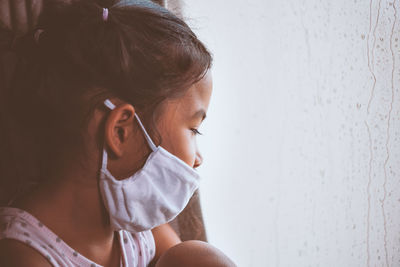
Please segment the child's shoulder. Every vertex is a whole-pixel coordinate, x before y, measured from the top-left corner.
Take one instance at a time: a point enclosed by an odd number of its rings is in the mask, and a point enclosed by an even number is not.
[[[0,239],[0,266],[17,267],[26,266],[39,267],[51,267],[52,265],[46,260],[44,256],[43,256],[34,249],[30,247],[19,241],[11,239]]]

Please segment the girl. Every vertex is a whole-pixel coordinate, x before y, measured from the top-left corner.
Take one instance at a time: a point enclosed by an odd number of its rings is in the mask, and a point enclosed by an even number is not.
[[[92,1],[48,4],[43,12],[38,29],[14,42],[13,46],[20,57],[15,76],[2,90],[1,137],[4,144],[2,160],[2,200],[9,204],[0,208],[0,266],[159,266],[233,266],[232,262],[218,250],[200,241],[181,242],[176,234],[167,223],[179,214],[188,202],[198,184],[198,175],[195,169],[203,162],[195,141],[199,127],[206,114],[212,90],[212,79],[209,71],[212,59],[209,52],[185,23],[165,9],[148,1],[124,1],[99,5]]]

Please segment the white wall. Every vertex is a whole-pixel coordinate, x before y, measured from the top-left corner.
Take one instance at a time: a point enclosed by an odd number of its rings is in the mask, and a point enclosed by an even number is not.
[[[202,129],[206,136],[199,138],[205,160],[201,170],[203,180],[201,185],[202,203],[210,242],[234,259],[239,266],[400,266],[400,23],[400,1],[371,0],[300,1],[264,0],[185,0],[185,16],[191,18],[189,22],[215,55],[214,73],[214,92],[207,118]]]

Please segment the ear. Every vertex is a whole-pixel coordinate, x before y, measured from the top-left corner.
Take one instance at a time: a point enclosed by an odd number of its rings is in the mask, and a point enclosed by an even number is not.
[[[105,142],[108,147],[117,157],[121,157],[124,153],[127,148],[127,143],[128,138],[132,135],[133,131],[135,110],[133,106],[129,104],[126,103],[118,105],[115,109],[111,110],[109,114],[105,123]]]

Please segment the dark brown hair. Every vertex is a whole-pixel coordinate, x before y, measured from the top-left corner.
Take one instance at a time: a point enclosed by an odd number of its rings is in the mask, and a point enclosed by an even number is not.
[[[202,78],[211,66],[212,58],[210,53],[185,22],[164,8],[150,1],[113,1],[107,4],[92,0],[65,2],[48,1],[39,20],[38,29],[25,35],[13,42],[12,50],[19,56],[18,64],[9,85],[3,87],[0,97],[2,106],[0,116],[1,123],[0,182],[0,194],[6,190],[9,194],[31,182],[38,183],[48,175],[49,166],[56,165],[57,160],[71,148],[83,147],[83,130],[87,124],[89,116],[96,106],[102,104],[105,98],[113,96],[132,104],[138,112],[152,135],[156,135],[154,112],[161,102],[166,99],[179,96],[193,84]],[[109,9],[108,20],[102,20],[103,6]]]

